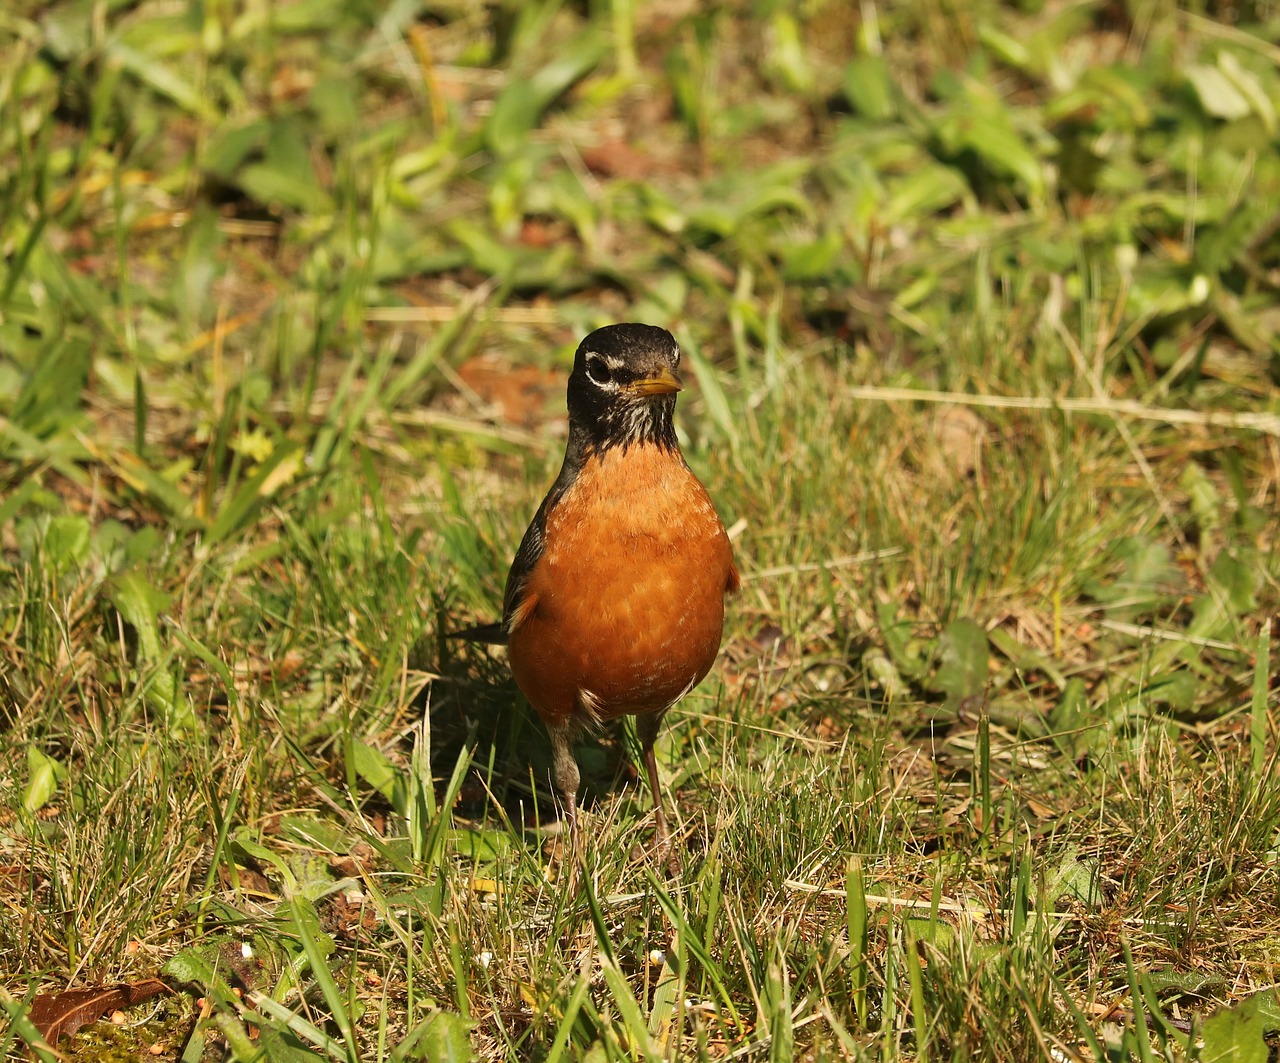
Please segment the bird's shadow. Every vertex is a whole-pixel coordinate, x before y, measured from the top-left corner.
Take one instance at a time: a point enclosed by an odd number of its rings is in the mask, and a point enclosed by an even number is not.
[[[449,777],[463,748],[471,747],[471,769],[454,813],[477,824],[492,818],[499,808],[514,828],[546,828],[559,820],[561,799],[551,783],[551,744],[545,727],[517,687],[506,663],[505,649],[445,636],[437,641],[433,681],[427,693],[430,714],[432,773],[439,789]],[[638,777],[628,755],[625,731],[620,722],[579,737],[574,750],[582,781],[578,794],[580,807],[588,808],[622,784],[633,785]]]

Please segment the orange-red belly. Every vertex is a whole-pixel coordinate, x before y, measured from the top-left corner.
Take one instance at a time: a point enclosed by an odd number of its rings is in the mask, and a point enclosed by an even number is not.
[[[524,596],[529,606],[508,636],[509,659],[517,684],[541,716],[557,724],[576,714],[583,722],[658,711],[669,707],[708,673],[719,650],[726,593],[738,583],[730,543],[705,489],[677,454],[650,445],[612,449],[590,459],[547,518],[545,548],[529,577]]]

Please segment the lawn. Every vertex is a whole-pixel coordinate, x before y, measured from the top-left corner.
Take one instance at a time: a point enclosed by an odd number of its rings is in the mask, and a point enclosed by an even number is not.
[[[1280,14],[1272,2],[749,0],[436,0],[11,0],[0,14],[0,1003],[0,1047],[67,1059],[276,1060],[985,1059],[1265,1061],[1280,1052]],[[684,348],[681,445],[729,526],[743,578],[713,673],[670,714],[657,749],[684,869],[674,877],[642,850],[654,827],[631,727],[582,739],[584,872],[572,885],[561,862],[547,734],[512,683],[502,652],[443,635],[498,615],[509,560],[564,453],[564,384],[577,342],[595,326],[629,319],[670,327]]]

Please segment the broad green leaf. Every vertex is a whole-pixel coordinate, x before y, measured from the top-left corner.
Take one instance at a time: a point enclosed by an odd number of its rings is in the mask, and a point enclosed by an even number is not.
[[[886,649],[892,662],[899,671],[910,678],[919,678],[927,666],[924,644],[914,636],[910,622],[898,619],[896,604],[890,601],[878,603],[876,609],[878,625]]]
[[[996,173],[1014,177],[1020,180],[1034,198],[1042,198],[1044,191],[1044,173],[1039,159],[1007,121],[989,114],[979,114],[967,131],[966,143],[991,166]]]
[[[224,180],[230,180],[241,165],[252,153],[262,147],[270,136],[271,125],[267,120],[259,119],[243,124],[224,123],[210,138],[201,157],[205,169]]]
[[[1012,67],[1025,71],[1032,66],[1031,51],[1024,42],[1012,36],[990,22],[982,22],[978,28],[980,42],[993,52],[1000,61]]]
[[[153,671],[146,692],[161,709],[171,714],[171,724],[180,727],[194,727],[195,717],[188,702],[178,697],[176,682],[172,673],[167,666],[168,660],[161,641],[159,617],[171,600],[170,596],[158,588],[135,568],[118,575],[108,583],[108,596],[123,618],[136,632],[138,643],[139,671]]]
[[[329,1055],[307,1048],[302,1038],[288,1028],[283,1029],[270,1025],[261,1028],[256,1039],[250,1038],[241,1025],[238,1039],[231,1016],[218,1015],[218,1027],[225,1034],[235,1060],[254,1059],[268,1060],[272,1063],[332,1063],[343,1058],[337,1054]]]
[[[792,281],[810,281],[829,277],[833,267],[844,245],[839,232],[829,230],[816,240],[807,242],[789,242],[783,253],[783,274],[786,279]]]
[[[116,606],[124,620],[135,630],[138,638],[140,655],[144,661],[155,662],[162,658],[162,649],[158,621],[159,614],[170,604],[171,597],[164,592],[137,570],[131,570],[115,577],[110,584],[109,597]]]
[[[887,61],[883,55],[864,55],[853,58],[845,67],[844,92],[852,107],[866,118],[875,121],[886,121],[892,117],[894,109],[890,76]]]
[[[1259,561],[1255,558],[1224,551],[1215,561],[1210,570],[1210,574],[1226,593],[1228,606],[1236,616],[1249,616],[1255,612],[1258,604],[1256,596],[1259,580]]]
[[[1231,120],[1244,117],[1251,112],[1250,103],[1235,84],[1216,66],[1198,64],[1187,67],[1187,76],[1205,112],[1214,117]]]
[[[1078,902],[1090,910],[1096,910],[1104,901],[1100,886],[1101,878],[1097,860],[1092,858],[1080,859],[1077,851],[1073,849],[1050,871],[1046,883],[1046,895],[1053,902],[1065,898]]]
[[[1177,592],[1184,582],[1182,574],[1174,563],[1168,546],[1160,541],[1135,536],[1120,540],[1112,551],[1121,564],[1121,571],[1114,581],[1106,584],[1094,583],[1087,585],[1086,590],[1094,599],[1104,605],[1109,616],[1127,618],[1149,610],[1167,596]]]
[[[37,436],[44,436],[66,426],[72,417],[79,411],[91,364],[91,346],[80,337],[64,339],[44,351],[25,381],[10,414],[14,426],[22,428]]]
[[[1090,751],[1092,745],[1106,731],[1101,731],[1098,720],[1090,712],[1085,682],[1077,676],[1067,680],[1057,704],[1052,711],[1049,722],[1051,737],[1062,752],[1073,759]]]
[[[1277,118],[1274,104],[1254,73],[1244,68],[1232,53],[1224,51],[1218,55],[1217,67],[1222,74],[1246,101],[1253,113],[1260,118],[1268,134],[1274,136],[1276,132]]]
[[[962,200],[967,192],[967,186],[960,174],[951,168],[937,163],[928,163],[910,171],[906,176],[892,184],[883,213],[886,221],[898,222],[925,217],[949,208]]]
[[[957,940],[957,929],[944,919],[932,917],[924,917],[913,915],[907,915],[902,925],[915,940],[926,942],[942,950],[950,948]]]
[[[1204,1021],[1200,1031],[1204,1046],[1199,1056],[1201,1063],[1267,1063],[1269,1051],[1264,1035],[1267,1026],[1261,1012],[1262,997],[1275,998],[1276,990],[1271,990],[1253,996],[1235,1007],[1221,1009]]]
[[[49,802],[56,792],[59,782],[66,777],[66,769],[56,760],[32,745],[27,747],[28,778],[23,793],[22,808],[28,812],[35,812]]]
[[[275,4],[270,8],[271,30],[288,34],[298,34],[310,31],[332,31],[336,23],[340,22],[344,11],[360,6],[350,4],[345,0],[293,0],[287,3]]]
[[[939,665],[931,684],[931,688],[946,694],[948,705],[955,706],[963,699],[982,695],[986,687],[988,675],[988,641],[985,630],[973,620],[961,619],[950,623],[939,638]]]
[[[508,831],[498,830],[452,829],[446,831],[446,837],[450,840],[451,846],[460,856],[479,862],[490,862],[510,853],[512,849],[512,837]]]
[[[459,1014],[438,1009],[415,1026],[392,1050],[390,1056],[391,1063],[410,1063],[415,1060],[427,1063],[464,1063],[475,1058],[469,1039],[470,1023]]]
[[[327,192],[317,184],[314,176],[292,172],[265,162],[248,165],[238,174],[237,181],[244,190],[265,206],[272,207],[278,205],[316,214],[330,213],[334,205]]]
[[[1011,634],[1002,628],[997,627],[988,632],[988,637],[991,642],[1015,667],[1024,672],[1035,670],[1043,672],[1047,676],[1062,690],[1065,686],[1066,680],[1057,664],[1044,654],[1020,642]]]
[[[591,28],[557,49],[557,57],[530,78],[513,77],[497,99],[485,130],[488,144],[497,155],[507,155],[523,147],[527,136],[537,124],[546,108],[571,85],[593,69],[608,50],[605,36]]]
[[[205,537],[205,545],[213,545],[246,525],[262,500],[269,497],[295,474],[302,456],[299,447],[290,441],[277,445],[271,456],[261,464],[250,478],[240,485],[234,496],[223,504]]]
[[[208,100],[187,80],[175,69],[155,58],[123,43],[116,42],[108,46],[107,53],[108,59],[119,64],[131,74],[160,94],[167,97],[184,110],[207,120],[216,120],[219,116]]]
[[[802,40],[800,26],[794,15],[784,9],[775,10],[770,20],[769,46],[764,65],[767,71],[772,75],[789,91],[803,96],[812,89],[814,80],[813,70]]]
[[[163,975],[183,984],[194,984],[206,988],[212,987],[218,980],[218,970],[227,970],[216,944],[203,944],[183,949],[168,959],[160,970]]]
[[[681,346],[698,382],[709,415],[735,452],[739,444],[738,426],[727,396],[720,384],[717,372],[705,359],[692,336],[682,329],[679,336]]]
[[[363,742],[355,741],[349,746],[351,761],[357,774],[367,783],[390,800],[401,773],[381,751]]]
[[[1166,705],[1175,711],[1187,711],[1194,705],[1199,688],[1196,676],[1190,671],[1179,669],[1152,679],[1145,689],[1153,702]]]
[[[65,571],[84,562],[89,553],[90,541],[90,526],[88,520],[76,514],[53,516],[46,529],[43,543],[46,556],[58,571]]]
[[[280,832],[283,837],[291,838],[309,846],[324,849],[332,853],[341,855],[350,852],[359,839],[357,835],[344,830],[333,821],[316,817],[301,815],[286,815],[280,819]]]

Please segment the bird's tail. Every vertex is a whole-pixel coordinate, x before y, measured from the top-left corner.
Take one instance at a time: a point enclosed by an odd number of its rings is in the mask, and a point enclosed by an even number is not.
[[[506,645],[508,641],[508,633],[503,623],[499,621],[470,627],[456,631],[446,633],[444,637],[462,639],[467,641],[497,645]]]

